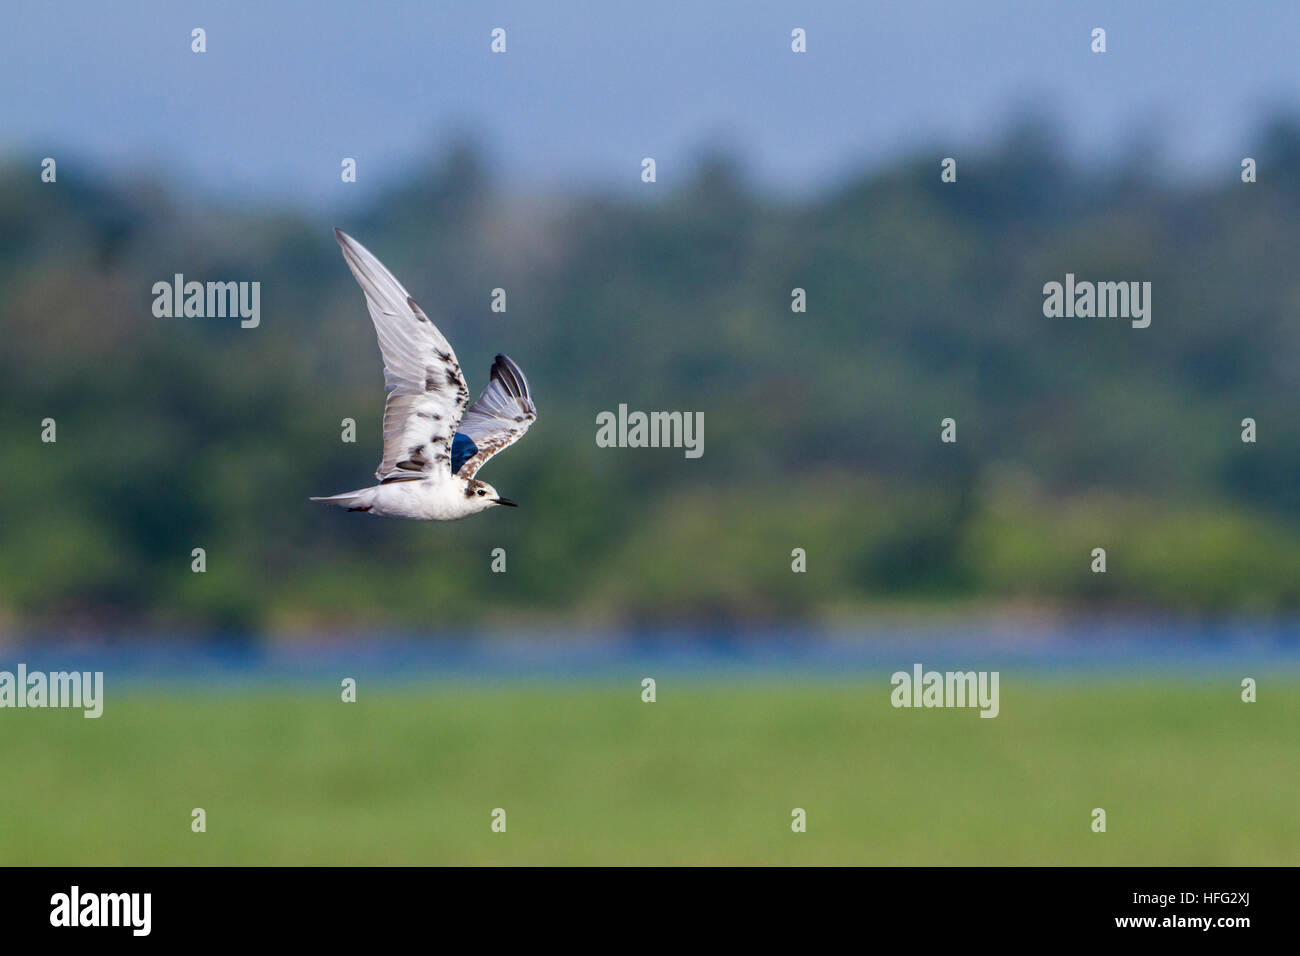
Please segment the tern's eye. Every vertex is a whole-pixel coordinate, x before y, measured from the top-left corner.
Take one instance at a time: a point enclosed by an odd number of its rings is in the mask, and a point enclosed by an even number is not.
[[[485,495],[485,491],[481,489],[480,488],[477,492],[477,496],[481,496]]]

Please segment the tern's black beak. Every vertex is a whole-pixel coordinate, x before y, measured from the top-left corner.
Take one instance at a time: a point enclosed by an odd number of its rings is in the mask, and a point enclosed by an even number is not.
[[[518,507],[517,503],[511,500],[504,498],[499,497],[493,500],[498,504],[513,507]]]

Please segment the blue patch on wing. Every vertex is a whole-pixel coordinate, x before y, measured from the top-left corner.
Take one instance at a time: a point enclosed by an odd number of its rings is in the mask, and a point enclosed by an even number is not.
[[[454,475],[465,462],[477,452],[477,446],[469,436],[459,432],[454,435],[451,453],[451,471]]]

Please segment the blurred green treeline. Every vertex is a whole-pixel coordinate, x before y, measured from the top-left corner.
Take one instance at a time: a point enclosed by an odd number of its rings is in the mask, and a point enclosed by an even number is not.
[[[10,162],[0,192],[0,474],[0,628],[225,630],[454,629],[521,620],[590,623],[806,619],[857,614],[870,606],[1014,600],[1213,611],[1294,609],[1300,601],[1300,128],[1281,119],[1258,134],[1259,182],[1169,183],[1145,156],[1100,172],[1080,170],[1059,152],[1051,129],[1027,122],[994,150],[960,159],[957,184],[940,183],[938,152],[801,201],[765,197],[725,155],[706,155],[686,183],[645,186],[647,200],[584,194],[526,197],[497,188],[475,148],[460,144],[363,213],[338,223],[188,200],[157,181],[88,182],[64,166],[55,185]],[[476,395],[495,351],[506,351],[528,372],[541,414],[530,435],[481,474],[522,506],[451,524],[408,523],[339,512],[306,499],[370,484],[379,456],[383,377],[372,325],[328,227],[339,224],[384,260],[451,339]],[[678,449],[597,449],[595,416],[618,408],[704,411],[704,457],[688,461]],[[1044,318],[1042,286],[1070,272],[1085,280],[1152,281],[1152,322]],[[152,286],[178,272],[188,280],[261,282],[261,327],[241,330],[237,319],[154,318]],[[957,420],[957,444],[939,442],[942,418]],[[1107,574],[1089,572],[1094,547],[1107,548]],[[1258,421],[1258,443],[1240,441],[1244,417]],[[206,549],[207,573],[190,572],[192,548]],[[495,547],[507,550],[507,574],[489,571]],[[57,443],[41,443],[42,419],[57,420]],[[790,571],[795,547],[807,549],[807,574]],[[491,289],[507,290],[507,312],[491,312]],[[806,289],[807,313],[790,311],[793,288]],[[339,440],[345,417],[357,420],[357,443]]]

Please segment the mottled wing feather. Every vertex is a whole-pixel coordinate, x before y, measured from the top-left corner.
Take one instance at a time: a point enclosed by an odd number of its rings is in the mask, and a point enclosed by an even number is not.
[[[457,477],[471,478],[490,458],[522,437],[537,417],[537,413],[526,378],[517,364],[504,355],[497,355],[491,369],[489,383],[475,403],[466,410],[458,430],[472,440],[477,449],[456,472]]]
[[[364,292],[383,358],[387,396],[383,422],[383,456],[375,475],[381,482],[418,475],[432,476],[450,475],[451,443],[468,400],[468,389],[451,345],[390,272],[361,244],[336,228],[335,233],[347,263]]]

